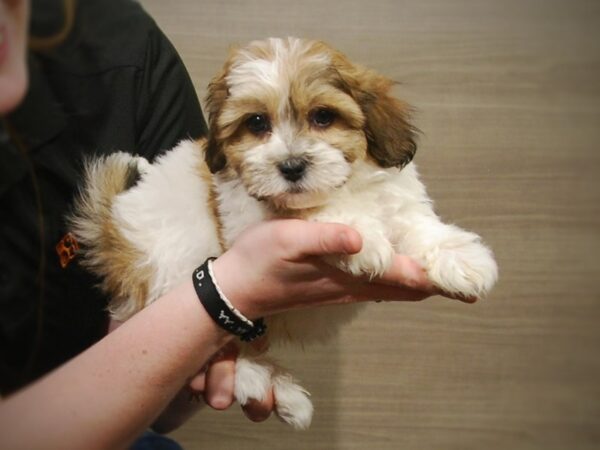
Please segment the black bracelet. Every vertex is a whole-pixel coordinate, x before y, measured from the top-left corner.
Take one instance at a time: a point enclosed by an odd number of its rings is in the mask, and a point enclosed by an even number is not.
[[[249,342],[264,334],[266,330],[266,325],[261,317],[254,322],[248,319],[233,306],[217,285],[213,276],[212,269],[212,261],[216,258],[209,258],[193,272],[193,283],[197,294],[202,304],[212,319],[221,327],[227,331],[240,337],[242,341]]]

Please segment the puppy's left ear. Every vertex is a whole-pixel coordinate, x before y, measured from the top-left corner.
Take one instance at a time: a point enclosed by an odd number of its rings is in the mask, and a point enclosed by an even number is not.
[[[366,98],[362,105],[366,118],[366,135],[368,144],[367,153],[382,167],[403,167],[412,161],[417,149],[416,140],[417,129],[410,124],[410,109],[408,105],[389,95],[393,82],[383,78],[377,85],[366,91]]]
[[[359,104],[366,118],[365,131],[368,145],[367,152],[381,167],[403,167],[410,163],[417,151],[416,140],[417,130],[410,122],[410,107],[390,94],[395,83],[391,80],[363,67],[351,64],[344,56],[338,59],[337,70],[342,78],[344,86]]]

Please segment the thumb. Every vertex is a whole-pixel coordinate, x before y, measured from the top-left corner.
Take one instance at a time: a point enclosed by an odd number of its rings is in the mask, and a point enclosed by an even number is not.
[[[285,240],[290,240],[287,242],[282,242],[290,255],[290,259],[299,259],[309,256],[323,256],[335,254],[351,254],[358,253],[362,247],[362,238],[358,232],[346,225],[334,223],[325,223],[311,222],[299,220],[288,220],[286,224],[287,230],[282,234]]]

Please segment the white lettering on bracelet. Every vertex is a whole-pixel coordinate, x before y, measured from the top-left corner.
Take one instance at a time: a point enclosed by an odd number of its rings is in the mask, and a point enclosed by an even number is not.
[[[231,320],[229,316],[225,314],[223,310],[220,311],[219,319],[225,319],[225,320],[224,324],[227,325],[236,323],[232,320]]]
[[[196,275],[196,279],[199,281],[198,285],[201,286],[202,286],[202,283],[200,283],[201,280],[204,279],[205,274],[203,270],[200,270]]]

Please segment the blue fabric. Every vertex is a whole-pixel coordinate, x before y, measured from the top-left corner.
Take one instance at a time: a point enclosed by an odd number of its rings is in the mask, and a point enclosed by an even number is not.
[[[165,436],[149,431],[138,438],[130,448],[130,450],[185,450],[178,443],[171,439]]]

